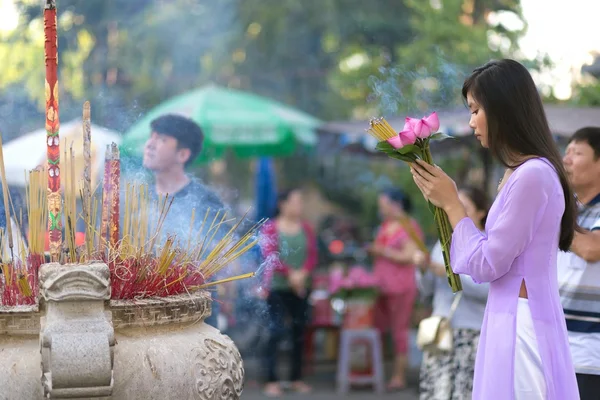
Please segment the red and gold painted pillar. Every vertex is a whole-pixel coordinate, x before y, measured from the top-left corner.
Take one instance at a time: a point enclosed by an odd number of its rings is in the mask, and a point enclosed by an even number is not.
[[[61,194],[59,157],[60,153],[59,144],[59,108],[58,85],[58,54],[56,0],[46,0],[44,12],[45,54],[46,79],[45,84],[46,116],[47,147],[48,175],[48,225],[50,254],[53,261],[58,261],[61,252],[62,240]]]

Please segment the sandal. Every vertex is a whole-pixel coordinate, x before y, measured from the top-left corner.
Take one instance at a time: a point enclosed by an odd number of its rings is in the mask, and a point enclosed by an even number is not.
[[[297,381],[292,383],[292,390],[296,392],[297,393],[304,394],[308,394],[312,392],[312,387],[301,381]]]
[[[283,396],[283,392],[280,385],[277,383],[270,383],[266,385],[263,391],[263,394],[267,397],[271,398],[275,398]]]
[[[406,389],[406,384],[402,382],[398,379],[393,379],[388,383],[387,387],[387,391],[390,392],[397,392]]]

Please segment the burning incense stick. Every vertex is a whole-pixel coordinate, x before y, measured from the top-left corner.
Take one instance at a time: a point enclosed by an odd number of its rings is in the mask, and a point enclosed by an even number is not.
[[[83,180],[82,203],[83,216],[85,223],[86,250],[88,258],[90,258],[93,250],[91,212],[92,202],[91,183],[91,111],[90,102],[86,101],[83,106],[83,153],[84,163]]]
[[[103,182],[102,198],[101,221],[100,231],[99,248],[105,249],[108,239],[110,212],[110,197],[111,193],[110,186],[110,163],[111,157],[110,146],[107,144],[105,155],[105,164]]]
[[[59,142],[59,104],[57,71],[58,60],[56,4],[55,0],[46,0],[44,12],[45,54],[46,75],[45,88],[46,110],[47,151],[48,165],[48,225],[50,250],[52,261],[57,261],[61,252],[62,238],[62,227],[59,161],[60,157]]]
[[[109,234],[109,244],[111,249],[115,249],[120,239],[120,215],[119,211],[120,197],[120,154],[116,144],[112,143],[110,148],[111,156],[109,163],[110,177],[109,176],[110,184],[110,201]]]
[[[244,279],[250,278],[255,276],[254,272],[250,273],[248,273],[216,281],[203,284],[196,287],[196,288],[201,289],[220,284],[234,281]]]
[[[75,177],[74,164],[74,156],[72,146],[70,148],[70,153],[67,152],[67,146],[65,141],[63,162],[64,160],[63,171],[64,178],[63,182],[64,188],[64,214],[66,227],[65,232],[66,245],[68,249],[68,254],[70,258],[70,262],[75,262],[75,256],[76,252],[75,243],[76,206],[76,194],[74,184]]]

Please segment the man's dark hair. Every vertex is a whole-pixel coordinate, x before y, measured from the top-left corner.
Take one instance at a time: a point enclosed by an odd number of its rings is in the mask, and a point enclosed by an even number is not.
[[[183,116],[172,114],[167,114],[154,119],[150,124],[152,132],[173,137],[177,140],[178,148],[186,148],[190,150],[190,156],[185,165],[187,166],[194,161],[202,149],[204,136],[202,130],[198,124],[192,120]]]
[[[588,144],[594,151],[595,159],[600,158],[600,127],[585,127],[576,131],[569,139],[569,143],[574,142],[584,142]]]

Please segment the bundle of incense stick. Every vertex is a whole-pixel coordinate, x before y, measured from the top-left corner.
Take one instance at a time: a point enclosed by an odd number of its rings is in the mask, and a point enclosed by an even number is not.
[[[109,248],[114,249],[117,245],[119,241],[120,229],[120,219],[119,209],[120,193],[120,156],[117,144],[113,143],[106,148],[105,165],[103,183],[102,204],[101,227],[100,234],[101,248]]]
[[[183,248],[176,245],[176,237],[169,235],[164,244],[155,249],[155,244],[160,236],[163,224],[173,199],[159,198],[152,206],[147,195],[147,188],[128,185],[126,189],[123,230],[123,237],[118,248],[110,252],[111,256],[106,260],[111,270],[111,277],[113,298],[124,299],[152,296],[161,296],[177,294],[239,279],[249,278],[255,274],[250,273],[214,282],[207,282],[211,277],[257,244],[256,234],[263,221],[255,225],[239,239],[234,235],[241,221],[236,222],[222,238],[215,240],[215,236],[223,224],[229,222],[226,214],[217,212],[211,219],[209,210],[207,210],[195,240],[188,240],[188,248]],[[158,215],[156,221],[147,221],[153,215]],[[190,243],[197,243],[196,247],[190,247]],[[192,226],[195,214],[192,210]]]
[[[29,231],[29,250],[31,254],[39,255],[43,255],[45,250],[45,240],[46,224],[48,216],[46,203],[47,179],[46,173],[42,167],[39,167],[29,172],[28,184],[26,188],[27,207]]]
[[[110,207],[109,230],[108,234],[109,246],[113,249],[115,249],[120,239],[120,215],[119,211],[120,201],[120,178],[121,172],[120,155],[119,150],[116,144],[112,143],[110,147],[109,169],[110,173],[110,202],[109,207]]]
[[[441,209],[429,203],[434,216],[442,248],[447,278],[450,286],[454,293],[462,290],[462,284],[459,275],[455,274],[452,270],[450,262],[450,250],[452,234],[452,229],[446,213]],[[388,140],[399,136],[384,118],[372,118],[369,123],[369,127],[367,131],[380,142],[387,142]],[[432,157],[429,144],[429,138],[425,139],[416,139],[415,145],[417,149],[413,146],[406,152],[402,152],[402,159],[406,162],[419,158],[433,166]],[[420,248],[425,245],[416,241]],[[407,227],[411,224],[404,224]],[[411,234],[410,229],[407,233]]]
[[[391,139],[397,136],[397,134],[388,122],[382,117],[380,118],[372,118],[370,121],[370,127],[367,131],[380,142]],[[424,253],[428,254],[429,250],[416,231],[410,220],[407,216],[399,216],[399,221],[407,232],[412,240],[419,248]]]
[[[366,131],[381,142],[386,141],[395,137],[399,135],[384,118],[380,117],[381,118],[371,118],[369,122],[369,129]]]
[[[75,158],[72,145],[69,148],[69,153],[67,151],[66,141],[65,144],[63,169],[64,201],[64,215],[66,228],[65,233],[66,244],[68,252],[62,254],[61,263],[71,262],[77,262],[76,233],[77,211],[77,194],[76,189]]]
[[[135,298],[139,296],[163,296],[253,276],[249,273],[215,282],[207,282],[213,275],[257,244],[256,233],[263,221],[257,224],[238,240],[233,232],[239,227],[239,222],[222,238],[214,243],[218,228],[229,221],[224,214],[217,213],[211,222],[207,212],[195,242],[188,238],[187,250],[179,247],[174,236],[168,236],[163,245],[157,245],[161,240],[161,229],[173,199],[167,197],[159,199],[156,213],[149,212],[147,205],[149,199],[147,187],[137,190],[127,187],[123,237],[119,242],[119,205],[120,161],[117,146],[113,144],[107,150],[103,184],[102,213],[99,229],[96,228],[97,201],[93,196],[91,185],[91,119],[89,102],[84,103],[83,111],[84,161],[82,200],[83,217],[86,227],[86,253],[80,257],[76,248],[77,202],[75,156],[72,146],[64,151],[65,174],[61,172],[60,163],[57,26],[56,0],[45,0],[44,19],[46,80],[45,85],[45,121],[47,153],[47,168],[30,171],[27,199],[31,245],[28,250],[21,235],[17,243],[17,257],[14,253],[12,226],[9,210],[9,198],[1,150],[0,160],[7,224],[7,235],[0,229],[0,255],[5,253],[4,238],[8,240],[11,260],[1,259],[0,266],[2,273],[0,280],[0,305],[32,304],[37,300],[38,270],[44,259],[45,232],[48,232],[51,261],[82,263],[102,259],[110,265],[114,298]],[[67,255],[62,252],[63,206],[61,186],[64,186],[65,200],[64,204],[67,242]],[[206,222],[210,225],[204,237],[200,237]],[[96,236],[98,236],[97,251],[93,251]],[[60,186],[62,174],[65,185]],[[195,215],[192,209],[192,224]]]
[[[7,218],[7,225],[6,230],[0,228],[0,254],[2,258],[0,268],[2,272],[0,279],[0,305],[5,306],[32,305],[36,303],[39,290],[38,273],[40,267],[45,261],[44,257],[45,235],[48,216],[46,204],[47,198],[47,176],[45,171],[42,167],[38,168],[29,172],[28,183],[26,187],[26,200],[29,230],[29,241],[27,245],[21,229],[23,225],[22,217],[18,218],[20,226],[17,220],[13,204],[5,204]],[[0,170],[3,170],[3,158],[0,151]],[[3,198],[11,200],[9,194],[5,194]],[[13,243],[17,244],[13,251]],[[13,209],[13,214],[10,213],[9,209]]]

